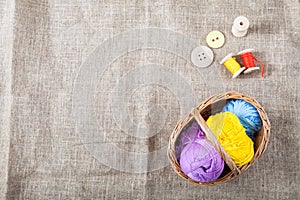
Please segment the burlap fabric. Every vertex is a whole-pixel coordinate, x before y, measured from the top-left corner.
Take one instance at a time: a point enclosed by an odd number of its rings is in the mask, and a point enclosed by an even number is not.
[[[300,4],[298,0],[228,1],[209,0],[201,1],[178,0],[170,1],[110,1],[80,0],[72,1],[62,0],[42,1],[0,0],[0,187],[0,199],[299,199],[299,90]],[[167,160],[166,151],[169,136],[178,119],[201,101],[211,95],[230,90],[234,90],[256,98],[264,106],[272,126],[269,148],[261,159],[244,174],[231,182],[213,187],[198,187],[190,184],[175,174]],[[232,80],[229,72],[217,63],[230,52],[236,53],[247,48],[255,48],[255,54],[266,66],[265,79],[261,78],[258,72]],[[200,69],[192,65],[189,58],[190,51],[198,45],[205,45],[206,35],[213,30],[220,30],[225,34],[226,42],[222,48],[214,50],[215,60],[209,68]],[[230,33],[234,18],[240,15],[248,17],[251,25],[246,38],[236,38]]]

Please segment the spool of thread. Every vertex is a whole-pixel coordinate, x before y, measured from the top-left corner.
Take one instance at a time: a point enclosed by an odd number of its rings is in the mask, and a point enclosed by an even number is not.
[[[254,141],[255,139],[254,135],[257,132],[262,128],[262,121],[259,114],[257,110],[253,105],[248,102],[244,100],[238,99],[232,99],[227,102],[222,111],[223,112],[231,112],[235,114],[239,119],[241,123],[245,129],[247,135]]]
[[[239,76],[245,69],[245,67],[241,67],[240,65],[233,56],[233,54],[232,53],[228,54],[225,58],[224,56],[223,60],[219,63],[222,64],[233,74],[232,78],[235,78]]]
[[[210,116],[206,122],[208,126],[216,137],[225,150],[237,166],[242,166],[246,164],[251,161],[254,155],[254,151],[253,142],[247,135],[243,126],[236,115],[230,112],[222,112],[215,115]]]
[[[240,55],[242,59],[244,66],[247,69],[243,72],[246,74],[247,74],[253,71],[261,69],[258,66],[257,68],[255,62],[256,62],[260,65],[262,69],[262,73],[261,76],[264,77],[264,64],[254,57],[253,53],[251,52],[254,52],[254,49],[246,49],[244,50],[239,52],[238,55]]]
[[[216,180],[221,174],[224,168],[224,161],[221,156],[210,142],[206,138],[204,133],[199,125],[195,122],[182,132],[179,137],[179,144],[177,145],[175,150],[177,159],[179,160],[180,166],[182,170],[187,176],[196,181],[203,182],[210,182]]]
[[[238,16],[237,19],[236,17],[233,23],[232,30],[231,28],[232,34],[236,37],[244,37],[246,35],[250,24],[249,21],[246,17],[242,16]]]
[[[181,169],[187,176],[196,181],[203,182],[210,182],[214,181],[221,175],[224,168],[224,161],[221,156],[218,152],[209,141],[205,139],[201,139],[197,138],[196,140],[186,146],[181,153],[180,160],[180,165]]]

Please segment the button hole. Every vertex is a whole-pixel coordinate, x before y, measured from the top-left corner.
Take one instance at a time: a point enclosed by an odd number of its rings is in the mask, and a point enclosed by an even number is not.
[[[220,39],[218,38],[217,36],[216,40]]]
[[[212,39],[212,43],[213,42],[216,40]]]

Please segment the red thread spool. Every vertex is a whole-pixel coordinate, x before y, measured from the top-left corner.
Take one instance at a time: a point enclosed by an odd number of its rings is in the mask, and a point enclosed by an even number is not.
[[[254,57],[253,53],[254,49],[247,49],[238,53],[241,57],[244,65],[246,69],[244,72],[246,74],[247,74],[253,71],[261,69],[258,66],[257,68],[255,62],[256,62],[260,65],[262,69],[262,73],[261,76],[264,77],[264,64]]]

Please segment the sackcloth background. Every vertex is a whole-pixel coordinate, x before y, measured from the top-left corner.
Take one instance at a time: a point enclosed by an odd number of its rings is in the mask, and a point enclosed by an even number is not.
[[[299,0],[266,0],[232,1],[209,0],[200,1],[188,0],[148,1],[100,0],[0,0],[0,199],[299,199],[299,90],[300,4]],[[212,95],[231,90],[241,92],[256,98],[265,108],[272,126],[270,142],[266,154],[239,178],[225,184],[211,187],[199,187],[188,183],[174,172],[168,162],[165,150],[168,144],[168,138],[177,121],[194,106]],[[247,48],[254,48],[256,57],[266,64],[265,78],[261,79],[259,71],[233,80],[226,68],[217,63],[230,52],[236,53]],[[214,49],[214,62],[210,67],[203,69],[195,67],[188,57],[192,45],[206,45],[205,36],[212,30],[222,31],[227,39],[223,48]],[[250,21],[250,28],[246,37],[236,38],[230,33],[233,20],[240,15],[245,15]],[[99,72],[101,61],[108,60],[105,70]]]

